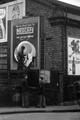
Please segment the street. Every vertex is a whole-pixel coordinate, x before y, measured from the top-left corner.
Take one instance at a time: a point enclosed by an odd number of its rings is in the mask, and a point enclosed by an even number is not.
[[[63,113],[65,112],[61,113],[57,113],[51,112],[53,113],[24,113],[14,114],[0,115],[0,120],[80,120],[80,112],[70,112],[72,113],[68,112],[70,113],[67,112]]]
[[[28,107],[30,108],[16,107],[18,106],[14,107],[1,107],[0,110],[0,120],[80,120],[80,106],[78,105],[69,105],[71,106],[67,105],[69,106],[47,106],[44,108]]]

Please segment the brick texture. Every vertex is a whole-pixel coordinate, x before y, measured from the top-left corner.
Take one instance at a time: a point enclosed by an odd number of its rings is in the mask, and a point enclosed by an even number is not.
[[[61,34],[61,26],[51,26],[51,25],[48,18],[52,17],[53,16],[58,16],[62,15],[60,11],[58,10],[57,12],[53,12],[56,10],[54,6],[54,10],[47,6],[45,6],[36,2],[32,1],[28,1],[27,8],[27,12],[26,10],[27,15],[39,16],[43,16],[44,18],[44,50],[41,46],[41,54],[43,51],[44,55],[45,56],[41,57],[41,64],[45,64],[40,66],[43,66],[41,67],[49,70],[51,69],[56,70],[61,70],[61,68],[62,62],[61,64],[62,57],[61,48],[62,50]],[[43,61],[45,62],[42,62]]]

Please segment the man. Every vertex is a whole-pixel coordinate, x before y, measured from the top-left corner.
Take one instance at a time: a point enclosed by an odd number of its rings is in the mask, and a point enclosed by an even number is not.
[[[22,101],[22,107],[29,107],[29,96],[28,83],[28,77],[27,73],[24,77],[24,78],[22,82],[22,90],[21,94],[23,95],[21,95],[22,99],[21,97]]]
[[[40,90],[39,95],[39,105],[38,106],[40,107],[44,107],[42,108],[46,107],[46,103],[45,94],[45,86],[44,79],[45,78],[41,77],[39,79],[39,84],[40,88],[39,86]]]
[[[18,70],[23,70],[25,67],[24,63],[25,59],[24,51],[25,47],[23,46],[22,45],[21,50],[18,54],[17,59],[18,57]]]

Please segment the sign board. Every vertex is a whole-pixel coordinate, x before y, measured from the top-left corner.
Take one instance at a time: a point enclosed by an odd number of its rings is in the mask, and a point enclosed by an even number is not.
[[[46,70],[40,70],[40,72],[39,83],[46,84],[46,83],[50,83],[50,71]]]
[[[24,41],[25,42],[27,41],[31,43],[35,47],[36,51],[36,58],[34,59],[33,68],[39,68],[40,66],[40,55],[39,57],[40,51],[39,52],[40,47],[39,49],[40,43],[40,39],[39,41],[40,35],[40,17],[32,17],[30,18],[26,18],[17,20],[9,21],[10,25],[9,23],[9,28],[11,32],[9,35],[10,39],[9,37],[10,46],[9,44],[10,50],[10,69],[12,70],[16,70],[17,68],[17,63],[14,58],[14,53],[15,49],[20,43]]]
[[[68,49],[67,47],[68,51],[68,75],[80,75],[80,39],[78,38],[68,37],[68,44],[67,45]]]
[[[0,5],[0,43],[5,42],[7,42],[8,26],[8,20],[19,19],[21,19],[24,15],[25,17],[25,12],[26,14],[25,9],[25,0],[15,0],[17,1],[10,2],[3,4]]]

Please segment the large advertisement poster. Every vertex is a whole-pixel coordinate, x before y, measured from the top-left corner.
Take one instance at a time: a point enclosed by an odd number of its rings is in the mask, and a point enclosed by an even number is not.
[[[7,42],[8,26],[8,20],[19,19],[21,19],[24,15],[25,17],[25,12],[26,14],[25,9],[25,0],[15,0],[17,1],[10,2],[3,4],[0,5],[0,43],[5,42]]]
[[[24,45],[25,46],[27,46],[28,51],[30,51],[30,48],[28,44],[28,46],[24,44],[26,44],[28,41],[28,43],[33,45],[35,47],[36,51],[36,56],[34,60],[33,66],[31,67],[35,68],[39,68],[40,65],[38,64],[40,63],[39,60],[40,60],[39,55],[40,54],[39,51],[39,47],[40,43],[39,39],[40,35],[40,18],[38,17],[33,17],[31,18],[26,18],[18,20],[11,21],[11,27],[10,25],[11,29],[11,33],[10,44],[10,69],[13,70],[17,70],[17,62],[15,60],[14,55],[16,47],[20,45],[22,42]]]
[[[68,37],[68,75],[80,75],[80,39],[78,38],[76,38]]]

